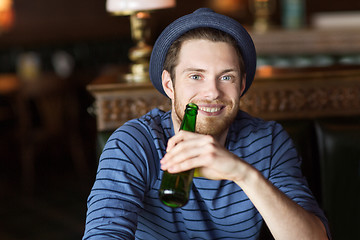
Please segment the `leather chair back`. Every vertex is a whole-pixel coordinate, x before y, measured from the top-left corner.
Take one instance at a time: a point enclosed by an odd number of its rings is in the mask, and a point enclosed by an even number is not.
[[[360,118],[341,118],[343,119],[321,120],[317,121],[315,125],[317,134],[317,138],[319,150],[322,186],[322,198],[323,208],[328,218],[333,237],[333,239],[360,239],[360,153]]]

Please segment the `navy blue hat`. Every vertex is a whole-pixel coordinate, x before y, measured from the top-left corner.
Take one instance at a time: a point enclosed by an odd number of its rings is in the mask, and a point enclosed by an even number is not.
[[[162,74],[164,62],[168,51],[172,43],[182,35],[190,30],[202,27],[207,27],[217,29],[229,34],[235,39],[241,52],[244,62],[246,74],[246,86],[243,94],[247,91],[253,81],[256,69],[256,51],[252,40],[249,34],[239,22],[227,16],[219,14],[208,8],[200,8],[192,13],[179,18],[166,27],[155,42],[151,56],[149,70],[150,78],[154,86],[158,91],[166,96],[162,86]]]

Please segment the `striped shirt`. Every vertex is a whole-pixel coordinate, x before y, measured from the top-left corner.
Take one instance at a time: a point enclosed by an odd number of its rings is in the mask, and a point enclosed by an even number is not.
[[[184,207],[173,209],[162,204],[157,196],[163,172],[160,168],[160,160],[164,156],[167,142],[174,134],[170,112],[165,112],[155,109],[140,118],[128,122],[116,130],[109,139],[100,158],[96,179],[88,199],[88,207],[85,233],[83,239],[172,239],[257,239],[263,222],[262,217],[240,187],[232,181],[224,180],[220,181],[210,180],[203,178],[194,178],[189,201]],[[301,161],[289,136],[279,124],[252,117],[240,110],[230,129],[226,141],[226,148],[256,168],[278,188],[297,203],[307,210],[319,216],[327,227],[327,222],[323,213],[318,206],[302,175],[300,167]]]

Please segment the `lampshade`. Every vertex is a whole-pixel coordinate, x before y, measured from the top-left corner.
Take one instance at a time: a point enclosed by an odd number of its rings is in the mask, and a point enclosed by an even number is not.
[[[13,4],[13,0],[0,0],[0,32],[5,31],[11,28],[14,22],[14,15]]]
[[[131,12],[142,11],[151,10],[174,7],[176,5],[176,1],[174,0],[107,0],[106,3],[106,10],[111,13],[125,15],[133,13]]]

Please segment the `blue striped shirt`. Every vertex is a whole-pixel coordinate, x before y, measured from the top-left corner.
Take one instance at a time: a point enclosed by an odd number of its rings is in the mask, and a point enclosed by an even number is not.
[[[189,201],[184,207],[174,209],[163,205],[158,198],[158,191],[163,173],[159,161],[164,156],[168,139],[174,135],[170,112],[164,112],[158,109],[154,109],[142,117],[128,122],[116,130],[109,139],[100,158],[96,180],[89,196],[85,233],[83,239],[173,239],[257,239],[263,222],[262,217],[240,187],[232,181],[218,181],[201,178],[194,178]],[[226,148],[256,168],[279,189],[305,209],[316,214],[327,225],[326,219],[317,204],[302,175],[300,167],[301,161],[289,136],[279,124],[265,121],[250,116],[240,110],[229,131],[226,142]]]

